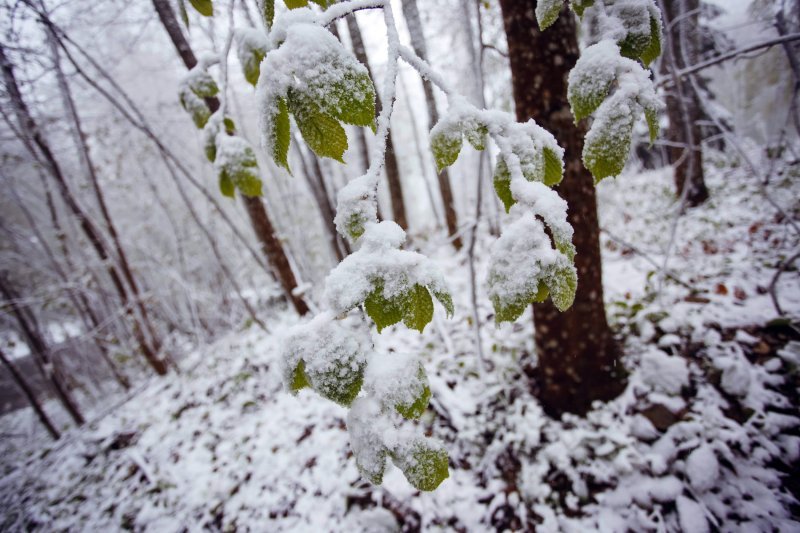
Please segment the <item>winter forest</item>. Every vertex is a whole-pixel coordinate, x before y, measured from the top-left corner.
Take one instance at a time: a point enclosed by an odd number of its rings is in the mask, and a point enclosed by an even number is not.
[[[800,2],[791,0],[4,0],[0,4],[0,531],[507,532],[800,532]]]

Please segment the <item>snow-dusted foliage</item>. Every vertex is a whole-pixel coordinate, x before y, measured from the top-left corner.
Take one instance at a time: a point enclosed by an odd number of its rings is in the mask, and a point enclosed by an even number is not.
[[[530,303],[543,301],[549,296],[560,311],[572,306],[578,281],[574,262],[573,229],[567,221],[567,204],[552,188],[563,179],[565,154],[553,136],[531,120],[519,124],[511,114],[475,108],[455,92],[426,62],[401,45],[388,0],[335,2],[317,0],[283,0],[287,9],[277,13],[274,0],[260,2],[267,32],[251,29],[235,31],[237,50],[246,80],[256,85],[263,147],[277,165],[289,172],[290,116],[314,154],[341,162],[349,141],[343,124],[371,128],[376,134],[367,172],[340,190],[335,222],[338,232],[356,245],[356,251],[335,267],[326,280],[326,309],[312,321],[289,331],[282,350],[284,383],[292,393],[308,386],[324,397],[351,408],[347,423],[358,468],[369,481],[380,483],[388,456],[418,490],[433,490],[448,474],[446,452],[437,444],[415,435],[401,420],[419,418],[428,405],[430,390],[424,368],[416,359],[374,353],[368,335],[342,326],[354,309],[363,309],[380,331],[399,322],[421,333],[433,317],[435,297],[452,316],[454,305],[443,276],[426,256],[401,249],[407,235],[395,222],[378,222],[376,193],[382,170],[400,58],[445,91],[450,108],[430,131],[432,153],[440,170],[456,162],[465,138],[476,150],[484,150],[491,139],[498,150],[493,186],[511,219],[493,248],[487,283],[497,322],[516,320]],[[632,57],[649,63],[660,49],[660,15],[651,0],[622,0],[614,2],[571,2],[578,15],[591,6],[601,11],[602,40],[587,51],[570,76],[570,101],[577,120],[596,111],[595,124],[586,139],[584,161],[597,179],[618,173],[626,159],[635,113],[642,108],[653,126],[658,103],[647,73]],[[211,117],[204,101],[219,91],[207,69],[214,62],[207,59],[190,72],[181,88],[181,100],[199,127],[205,126],[206,150],[218,173],[223,194],[233,195],[234,186],[246,194],[261,194],[255,154],[224,117],[224,92],[222,110]],[[376,91],[368,71],[326,27],[358,9],[381,9],[387,29],[388,59],[382,111],[376,119]],[[539,1],[536,13],[543,28],[556,21],[562,0]],[[200,11],[214,15],[210,0]],[[225,51],[221,76],[226,79]]]
[[[597,23],[597,40],[584,51],[569,76],[568,98],[576,121],[592,115],[594,120],[585,140],[582,159],[597,183],[605,177],[618,175],[624,167],[629,154],[634,124],[639,116],[643,113],[649,126],[651,143],[658,133],[657,114],[660,105],[649,72],[645,68],[661,54],[661,13],[653,0],[587,0],[570,2],[571,9],[581,18],[589,9]],[[537,4],[536,14],[541,28],[545,29],[556,20],[564,0],[549,0]]]

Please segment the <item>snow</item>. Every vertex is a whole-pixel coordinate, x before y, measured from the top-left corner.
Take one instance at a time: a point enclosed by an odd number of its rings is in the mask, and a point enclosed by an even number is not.
[[[692,487],[699,492],[704,492],[714,487],[719,476],[719,464],[715,454],[709,445],[703,444],[690,453],[686,461],[686,472]]]
[[[640,371],[641,376],[644,382],[655,390],[664,392],[668,394],[679,394],[682,388],[688,385],[689,379],[689,373],[685,360],[679,357],[669,356],[660,350],[652,349],[642,355]]]

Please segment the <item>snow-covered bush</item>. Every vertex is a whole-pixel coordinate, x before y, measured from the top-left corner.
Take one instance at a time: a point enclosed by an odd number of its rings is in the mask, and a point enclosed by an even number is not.
[[[382,169],[401,58],[446,93],[449,109],[430,132],[431,149],[440,170],[456,162],[465,140],[477,150],[486,150],[491,139],[498,152],[493,185],[510,218],[492,251],[488,280],[489,292],[498,322],[516,320],[530,303],[550,299],[562,311],[572,306],[578,281],[574,262],[573,229],[567,221],[567,203],[553,190],[564,174],[563,150],[551,134],[531,120],[519,124],[510,113],[475,108],[457,93],[428,64],[400,42],[389,0],[352,0],[339,3],[327,0],[284,0],[287,10],[276,13],[275,0],[261,1],[266,33],[250,29],[236,32],[238,54],[246,80],[255,84],[260,112],[263,147],[277,165],[288,171],[292,119],[314,154],[341,162],[349,143],[343,124],[371,128],[376,136],[366,174],[350,181],[339,193],[335,223],[340,234],[352,242],[357,250],[335,267],[326,280],[326,311],[287,333],[282,350],[284,383],[292,393],[309,386],[322,396],[350,408],[347,425],[356,462],[361,473],[373,483],[381,483],[388,456],[418,490],[434,490],[448,475],[448,455],[439,442],[417,435],[406,419],[417,419],[427,407],[430,391],[424,368],[416,358],[374,353],[369,332],[362,324],[354,330],[342,324],[354,309],[363,309],[379,330],[402,321],[407,327],[422,332],[433,316],[435,297],[452,316],[453,304],[444,277],[426,256],[400,249],[407,235],[395,222],[378,222],[376,195]],[[655,138],[658,101],[645,66],[659,55],[661,15],[653,0],[571,1],[572,10],[581,17],[588,8],[596,11],[602,38],[587,49],[570,75],[568,96],[576,121],[593,114],[595,119],[586,139],[583,160],[597,180],[620,173],[628,156],[635,117],[642,110]],[[255,155],[224,117],[224,104],[212,117],[203,100],[220,92],[207,70],[215,61],[206,59],[188,74],[181,90],[181,101],[198,127],[206,127],[206,151],[218,171],[223,194],[261,195]],[[387,32],[389,58],[381,99],[385,104],[376,119],[376,91],[368,71],[325,27],[361,9],[382,9]],[[536,12],[542,29],[555,22],[564,0],[539,1]],[[213,16],[212,0],[191,1],[204,16]]]

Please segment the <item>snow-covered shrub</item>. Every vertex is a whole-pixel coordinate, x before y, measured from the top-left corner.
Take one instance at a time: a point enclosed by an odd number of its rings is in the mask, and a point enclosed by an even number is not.
[[[368,330],[340,324],[353,310],[362,308],[380,330],[399,322],[421,332],[433,317],[435,297],[452,316],[453,304],[444,277],[426,256],[400,249],[407,235],[396,223],[377,220],[377,190],[383,165],[400,58],[445,92],[450,107],[430,132],[431,148],[439,170],[455,163],[465,140],[477,150],[485,150],[490,139],[499,151],[493,185],[509,216],[509,223],[493,247],[487,283],[497,322],[516,320],[530,303],[550,300],[562,311],[572,306],[578,282],[574,261],[573,229],[567,221],[567,204],[552,188],[563,179],[565,154],[553,136],[531,120],[519,124],[510,113],[475,108],[455,91],[424,61],[400,42],[389,0],[362,1],[310,0],[283,0],[287,9],[277,14],[275,0],[260,1],[266,33],[251,29],[236,31],[238,55],[247,81],[256,85],[263,145],[277,165],[289,171],[290,117],[315,155],[341,161],[349,143],[344,126],[370,127],[376,136],[366,174],[353,180],[339,192],[335,221],[338,232],[353,243],[357,250],[335,267],[326,280],[326,308],[318,317],[287,332],[282,351],[284,384],[293,393],[308,386],[324,397],[350,408],[347,425],[356,462],[361,473],[373,483],[381,483],[387,457],[403,471],[410,483],[420,490],[434,490],[448,475],[448,456],[440,443],[417,435],[406,420],[419,418],[428,405],[430,390],[423,365],[414,357],[375,353]],[[583,160],[597,181],[620,172],[627,158],[635,116],[643,110],[654,139],[658,104],[646,65],[660,54],[660,13],[652,0],[573,0],[570,7],[581,17],[587,9],[597,10],[602,36],[598,43],[588,48],[570,75],[568,96],[576,121],[594,113],[594,123],[586,138]],[[203,100],[220,92],[207,70],[215,60],[204,60],[188,74],[181,90],[181,101],[199,128],[205,127],[207,156],[215,163],[223,193],[262,194],[255,155],[224,117],[224,88],[222,109],[212,117]],[[386,25],[389,55],[382,100],[385,104],[376,120],[376,91],[368,71],[325,27],[360,9],[382,9]],[[564,0],[539,1],[536,13],[543,30],[556,20]],[[192,5],[205,16],[213,16],[212,0],[192,0]]]

